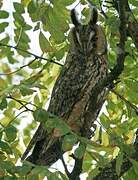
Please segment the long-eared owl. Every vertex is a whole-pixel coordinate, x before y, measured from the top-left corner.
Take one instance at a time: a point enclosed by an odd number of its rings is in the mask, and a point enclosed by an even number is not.
[[[61,118],[69,125],[71,129],[77,133],[81,133],[87,124],[86,132],[90,129],[93,123],[96,119],[99,112],[104,101],[103,98],[105,93],[104,89],[98,96],[96,101],[92,102],[93,91],[96,84],[107,75],[107,45],[105,35],[101,26],[97,24],[98,13],[96,8],[92,7],[90,20],[89,20],[88,24],[84,25],[78,20],[76,13],[74,9],[71,12],[71,18],[74,25],[70,32],[70,48],[64,65],[58,78],[57,79],[53,89],[49,106],[48,111],[53,114]],[[38,128],[22,158],[25,159],[28,153],[34,145],[33,153],[26,159],[36,164],[43,165],[50,165],[60,158],[62,153],[61,146],[61,139],[56,137],[52,144],[48,146],[49,142],[54,135],[47,132],[47,131],[42,122]],[[85,116],[88,112],[90,116],[87,116],[88,123],[86,121]],[[87,132],[83,134],[87,135]],[[52,132],[54,133],[54,129]]]

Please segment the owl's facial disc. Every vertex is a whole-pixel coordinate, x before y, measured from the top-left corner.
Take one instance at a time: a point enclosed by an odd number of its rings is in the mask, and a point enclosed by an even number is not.
[[[86,28],[87,29],[83,28],[83,32],[81,29],[80,34],[77,30],[76,33],[76,37],[79,45],[83,53],[87,56],[89,52],[93,49],[93,39],[95,35],[95,32],[92,30],[90,31]]]

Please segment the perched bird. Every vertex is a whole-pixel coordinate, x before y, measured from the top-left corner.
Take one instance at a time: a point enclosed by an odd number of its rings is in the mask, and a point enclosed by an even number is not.
[[[94,89],[97,83],[107,75],[107,44],[105,35],[103,30],[101,26],[97,24],[98,13],[96,7],[91,7],[91,16],[88,24],[84,25],[78,20],[75,9],[71,10],[71,19],[74,26],[71,30],[69,35],[70,39],[70,48],[64,65],[58,78],[57,79],[53,89],[49,106],[48,111],[64,120],[70,127],[73,132],[79,133],[83,136],[87,136],[89,130],[96,119],[104,101],[105,89],[96,97],[96,100],[92,101],[92,97],[95,98],[93,92]],[[34,146],[32,153],[27,159],[29,161],[35,164],[42,165],[50,165],[57,161],[61,156],[63,152],[61,148],[61,138],[55,137],[55,140],[49,145],[50,140],[52,135],[45,128],[43,123],[41,123],[38,128],[35,134],[27,148],[22,158],[25,159],[30,150]]]

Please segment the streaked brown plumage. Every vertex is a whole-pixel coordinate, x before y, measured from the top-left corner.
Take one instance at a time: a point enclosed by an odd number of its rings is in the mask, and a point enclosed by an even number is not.
[[[71,15],[72,21],[75,26],[71,29],[70,36],[70,49],[67,56],[65,64],[54,86],[49,106],[48,111],[62,118],[71,128],[71,129],[77,133],[81,133],[83,130],[83,128],[86,128],[85,137],[93,123],[96,119],[99,112],[104,101],[105,89],[100,93],[94,102],[95,103],[90,102],[90,97],[94,95],[93,90],[98,81],[105,77],[107,73],[107,49],[106,40],[102,27],[96,24],[97,20],[97,12],[96,8],[93,8],[93,13],[89,22],[87,25],[82,25],[78,20],[75,13],[75,9],[71,11]],[[61,141],[56,137],[52,144],[47,148],[52,135],[48,133],[41,123],[22,158],[24,159],[34,144],[34,148],[32,153],[27,159],[27,160],[40,165],[50,165],[60,158],[61,154],[63,153],[61,149]]]

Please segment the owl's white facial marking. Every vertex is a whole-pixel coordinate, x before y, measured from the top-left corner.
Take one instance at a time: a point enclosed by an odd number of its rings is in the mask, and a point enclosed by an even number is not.
[[[84,25],[82,25],[78,27],[75,32],[76,38],[82,52],[87,56],[91,50],[92,50],[94,46],[95,32],[90,26]]]
[[[82,49],[82,43],[78,32],[76,30],[76,37],[78,42]]]
[[[87,49],[88,49],[91,42],[92,42],[92,38],[94,37],[95,33],[94,31],[91,31],[89,35],[89,37],[87,45]]]

